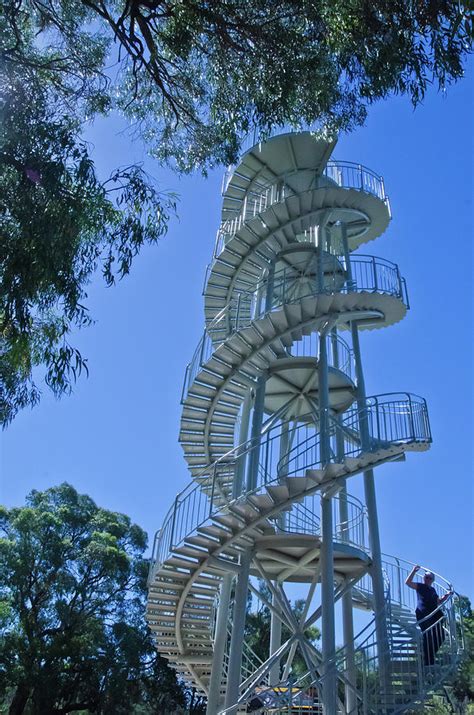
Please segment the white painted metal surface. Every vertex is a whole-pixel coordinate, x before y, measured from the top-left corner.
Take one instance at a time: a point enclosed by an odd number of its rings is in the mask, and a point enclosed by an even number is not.
[[[427,450],[431,441],[426,402],[407,393],[367,397],[357,331],[385,327],[403,318],[408,307],[407,289],[397,266],[382,259],[353,252],[360,245],[382,234],[391,216],[382,178],[362,166],[329,160],[334,146],[306,132],[277,136],[250,149],[224,180],[222,223],[204,289],[206,331],[187,370],[183,391],[180,439],[193,482],[176,499],[156,537],[149,582],[148,619],[158,649],[181,676],[209,698],[208,715],[243,712],[260,701],[260,712],[363,713],[401,713],[421,707],[425,698],[455,667],[462,644],[457,626],[456,600],[451,594],[444,603],[443,642],[437,654],[435,672],[423,660],[423,640],[403,585],[410,566],[380,552],[373,469],[390,460],[403,460],[407,452]],[[245,606],[248,588],[270,611],[272,622],[268,659],[262,661],[245,641]],[[295,615],[284,589],[289,581],[309,586],[302,611]],[[374,612],[373,620],[354,638],[352,608]],[[365,504],[347,494],[346,483],[364,473]],[[334,606],[342,603],[344,646],[336,650]],[[307,635],[307,628],[319,623],[323,642],[316,646]],[[270,599],[257,589],[256,577],[267,583]],[[440,596],[450,588],[443,580],[437,580]],[[299,652],[299,671],[291,671]]]

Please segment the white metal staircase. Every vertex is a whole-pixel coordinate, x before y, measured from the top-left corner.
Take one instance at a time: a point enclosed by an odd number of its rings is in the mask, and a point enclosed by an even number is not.
[[[366,495],[374,467],[430,447],[431,437],[426,402],[415,394],[395,393],[366,397],[357,331],[386,327],[402,319],[409,307],[405,283],[396,264],[352,251],[383,233],[390,219],[390,208],[382,178],[359,165],[328,160],[334,145],[305,132],[278,136],[249,150],[224,182],[222,222],[204,288],[206,330],[186,371],[179,438],[193,480],[174,501],[155,539],[150,575],[147,617],[158,649],[183,678],[209,697],[208,715],[251,711],[368,714],[408,712],[421,707],[426,696],[454,669],[462,645],[454,596],[444,601],[443,641],[436,655],[438,668],[429,671],[423,661],[423,639],[413,617],[414,606],[403,585],[410,566],[396,558],[377,556],[373,507],[347,494],[347,481],[364,472]],[[243,599],[254,577],[266,579],[272,593],[271,615],[293,628],[289,641],[278,644],[278,630],[273,631],[273,650],[263,664],[243,641]],[[353,607],[374,612],[374,620],[331,655],[331,609],[337,601],[343,605],[345,634],[350,633]],[[292,581],[311,584],[303,622],[294,621],[282,584]],[[323,618],[323,652],[303,638],[304,626]],[[296,682],[291,676],[291,660],[300,647],[309,671]],[[311,606],[319,583],[321,587],[320,604]],[[216,602],[227,619],[216,620]],[[385,573],[382,592],[375,578]],[[441,595],[448,585],[439,577]],[[340,335],[343,330],[350,335],[350,344]]]

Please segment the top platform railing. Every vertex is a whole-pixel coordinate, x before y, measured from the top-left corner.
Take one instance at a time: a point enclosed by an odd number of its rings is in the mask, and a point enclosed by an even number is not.
[[[290,182],[298,173],[294,171],[279,177],[274,183],[264,187],[260,187],[248,192],[242,187],[242,196],[235,199],[235,216],[223,222],[217,233],[215,256],[219,255],[226,242],[239,230],[243,223],[265,211],[271,206],[284,201],[291,196],[297,196],[300,192],[291,187]],[[367,167],[350,161],[334,161],[327,163],[322,173],[314,172],[313,183],[305,190],[321,188],[333,185],[343,189],[352,189],[366,193],[376,197],[385,203],[390,213],[390,203],[386,192],[383,178]],[[304,173],[308,173],[308,169],[303,169]]]
[[[248,192],[242,187],[242,196],[235,199],[235,215],[223,222],[218,230],[217,234],[214,257],[219,255],[228,241],[232,238],[245,222],[262,213],[275,204],[283,202],[289,198],[305,192],[296,190],[288,183],[296,176],[297,171],[280,176],[275,182],[267,186],[258,188]],[[350,162],[333,160],[328,162],[322,173],[314,172],[314,178],[305,191],[327,187],[332,185],[344,189],[351,189],[366,193],[376,197],[385,203],[390,213],[390,204],[385,189],[383,177],[361,164]],[[303,170],[306,174],[309,170]]]

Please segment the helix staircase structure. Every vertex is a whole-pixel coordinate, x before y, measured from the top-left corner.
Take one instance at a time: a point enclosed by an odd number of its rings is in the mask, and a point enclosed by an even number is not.
[[[183,388],[180,439],[192,479],[187,488],[177,496],[155,538],[149,582],[147,617],[158,650],[185,680],[208,698],[207,714],[252,712],[281,713],[368,714],[414,712],[455,669],[463,645],[456,599],[444,578],[436,578],[438,594],[447,596],[439,610],[440,621],[422,631],[414,616],[416,594],[403,585],[412,565],[380,551],[373,470],[388,461],[403,461],[407,453],[429,449],[431,436],[425,399],[406,392],[367,396],[358,333],[389,326],[404,318],[409,306],[405,282],[396,264],[356,250],[383,233],[392,217],[382,178],[360,165],[330,160],[336,142],[324,141],[305,131],[278,135],[250,148],[224,178],[222,220],[204,286],[205,332],[187,369]],[[258,657],[245,640],[249,592],[272,613],[268,658]],[[294,582],[308,589],[302,612],[296,616],[284,587]],[[426,643],[431,636],[436,646],[435,665],[426,663]],[[354,611],[366,614],[367,624],[355,635]],[[323,639],[315,644],[306,634],[313,624],[319,625]],[[359,484],[364,496],[360,499],[347,492],[349,484]],[[336,620],[341,622],[343,646],[336,649]],[[306,667],[293,670],[296,652]],[[255,579],[263,580],[268,588],[264,596]]]

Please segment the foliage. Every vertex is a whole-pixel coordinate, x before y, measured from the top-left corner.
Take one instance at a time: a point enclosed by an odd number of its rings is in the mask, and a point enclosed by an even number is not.
[[[453,683],[453,690],[456,697],[462,702],[466,697],[470,702],[474,703],[474,616],[471,607],[471,602],[466,596],[458,596],[458,604],[463,620],[463,630],[465,646],[465,655],[459,667],[457,675]]]
[[[464,653],[454,678],[443,687],[443,691],[435,694],[427,702],[425,706],[427,712],[439,715],[446,713],[474,713],[474,618],[471,608],[470,600],[465,596],[457,596],[457,608],[462,618],[462,626],[464,638]]]
[[[67,93],[87,85],[86,100],[95,107],[110,107],[115,94],[104,89],[105,56],[114,41],[118,47],[119,66],[115,83],[121,108],[143,124],[143,131],[159,157],[176,161],[184,169],[234,160],[241,136],[255,127],[259,133],[284,123],[316,122],[334,129],[348,129],[364,121],[367,105],[392,93],[408,94],[416,105],[432,81],[443,87],[462,76],[464,58],[469,51],[473,27],[472,15],[467,5],[457,0],[422,0],[413,4],[400,0],[326,0],[317,3],[312,0],[227,0],[223,2],[160,0],[129,0],[125,3],[96,0],[6,0],[6,16],[13,40],[5,46],[6,61],[28,66],[40,64]],[[33,36],[38,31],[48,40],[48,54],[39,59],[24,49],[23,34],[25,25]]]
[[[55,108],[52,94],[24,76],[3,70],[3,79],[8,81],[8,90],[3,94],[0,181],[2,188],[0,203],[0,382],[3,388],[0,394],[0,422],[7,424],[20,407],[38,402],[39,392],[33,373],[35,366],[45,364],[46,382],[57,395],[69,391],[74,380],[87,365],[78,350],[69,344],[68,337],[72,329],[90,324],[91,319],[85,306],[86,286],[99,264],[108,285],[129,272],[132,261],[144,243],[154,243],[165,231],[169,213],[174,207],[174,197],[161,197],[151,181],[138,166],[120,168],[105,182],[99,181],[86,145],[79,138],[80,123]]]
[[[0,696],[4,701],[11,695],[10,715],[25,713],[37,715],[66,713],[79,710],[96,713],[129,715],[137,705],[141,713],[167,713],[184,704],[184,695],[173,673],[156,653],[145,623],[145,602],[147,563],[142,556],[146,543],[145,533],[126,516],[99,508],[89,497],[78,494],[68,483],[42,492],[34,491],[28,496],[25,507],[1,510],[0,519]]]
[[[22,406],[36,404],[41,393],[34,378],[35,366],[45,366],[46,381],[57,395],[70,391],[77,375],[88,367],[85,359],[68,341],[72,330],[92,322],[85,305],[87,284],[99,264],[109,284],[128,273],[133,259],[144,243],[154,243],[165,231],[170,213],[174,211],[174,196],[163,197],[139,167],[118,168],[106,183],[99,181],[86,144],[81,139],[86,121],[117,108],[127,115],[153,155],[183,171],[234,162],[245,134],[265,135],[275,127],[308,123],[330,132],[353,128],[364,121],[369,104],[392,93],[408,94],[416,105],[432,81],[442,88],[461,77],[465,58],[471,47],[473,15],[459,0],[421,0],[413,4],[402,0],[325,0],[316,3],[312,0],[227,0],[219,2],[163,0],[4,0],[0,22],[0,108],[3,127],[0,143],[0,420],[5,426]]]

